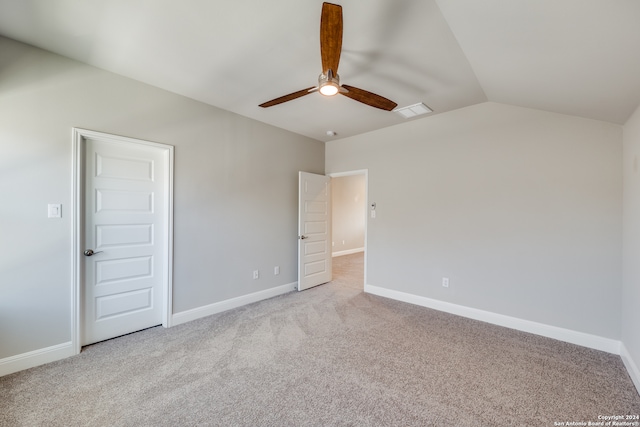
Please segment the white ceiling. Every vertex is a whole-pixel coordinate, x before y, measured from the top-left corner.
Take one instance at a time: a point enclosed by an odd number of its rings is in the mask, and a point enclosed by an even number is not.
[[[400,107],[424,101],[436,114],[490,100],[623,124],[640,103],[640,0],[342,0],[344,23],[343,48],[339,71],[342,83],[362,88],[394,100]],[[327,98],[315,93],[265,110],[257,104],[316,84],[321,70],[319,43],[320,0],[241,0],[224,2],[209,0],[0,0],[0,34],[209,104],[319,140],[341,138],[404,122],[400,115],[375,109],[342,96]],[[327,137],[327,130],[337,131],[337,137]]]

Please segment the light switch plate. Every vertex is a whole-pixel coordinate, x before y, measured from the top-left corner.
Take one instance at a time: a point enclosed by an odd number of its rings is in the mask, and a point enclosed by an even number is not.
[[[61,204],[48,204],[48,218],[60,218],[62,217],[61,212]]]

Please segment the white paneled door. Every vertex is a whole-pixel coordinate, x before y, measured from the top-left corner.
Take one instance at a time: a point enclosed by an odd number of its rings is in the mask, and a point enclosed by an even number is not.
[[[298,234],[299,244],[298,287],[299,291],[328,282],[332,277],[331,228],[331,198],[330,177],[303,172],[299,172],[299,215]]]
[[[130,143],[104,138],[84,137],[84,228],[82,306],[81,344],[85,345],[161,324],[163,320],[163,293],[167,279],[168,213],[168,163],[167,150],[153,145]]]

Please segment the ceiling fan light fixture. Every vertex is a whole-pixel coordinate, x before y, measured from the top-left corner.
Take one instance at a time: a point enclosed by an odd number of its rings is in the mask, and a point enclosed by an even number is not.
[[[325,96],[331,96],[335,95],[340,91],[340,87],[339,76],[335,74],[335,77],[330,69],[327,74],[328,75],[322,74],[320,75],[318,81],[319,92]]]
[[[337,86],[334,84],[330,82],[328,82],[321,86],[319,90],[320,93],[325,96],[332,96],[337,94],[339,90]]]

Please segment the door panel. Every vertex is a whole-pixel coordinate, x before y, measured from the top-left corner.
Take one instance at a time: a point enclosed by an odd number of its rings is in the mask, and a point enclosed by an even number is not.
[[[121,282],[153,277],[152,257],[139,257],[135,258],[130,258],[110,260],[100,261],[95,262],[96,277],[95,284],[97,286],[115,282]]]
[[[85,145],[85,176],[84,249],[93,249],[94,255],[84,257],[83,314],[82,345],[104,340],[157,325],[162,323],[162,309],[167,241],[167,173],[166,150],[148,145],[87,138]]]
[[[330,181],[328,176],[299,172],[299,255],[298,278],[298,290],[303,290],[330,281],[332,264],[330,238],[331,240],[331,204]]]
[[[153,231],[153,224],[137,224],[133,225],[96,225],[96,236],[97,246],[103,248],[117,246],[123,247],[127,246],[148,245],[152,243]]]
[[[148,288],[128,292],[100,297],[96,298],[96,320],[104,320],[108,318],[133,312],[152,308],[153,296],[153,292],[152,288]]]

